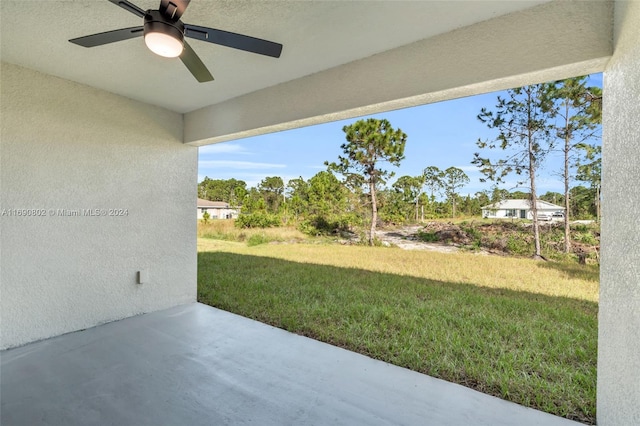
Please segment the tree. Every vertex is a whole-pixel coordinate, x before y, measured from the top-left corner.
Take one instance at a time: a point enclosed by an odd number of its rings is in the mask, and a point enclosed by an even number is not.
[[[402,194],[405,202],[409,202],[415,205],[415,221],[418,222],[419,208],[419,203],[423,188],[425,184],[425,175],[424,174],[415,177],[409,176],[401,176],[392,186],[396,191]]]
[[[577,171],[576,180],[589,183],[593,195],[592,196],[595,216],[597,221],[600,222],[600,197],[601,175],[601,146],[597,145],[582,144],[578,144],[577,148],[584,151],[584,156],[576,163],[577,167]]]
[[[338,156],[338,163],[325,163],[331,171],[336,171],[349,179],[351,175],[361,176],[368,187],[369,200],[371,207],[371,223],[369,235],[369,244],[373,246],[377,219],[376,186],[384,184],[386,177],[392,177],[393,173],[380,168],[379,163],[386,162],[397,167],[404,158],[404,151],[407,135],[399,129],[393,129],[389,121],[385,119],[378,119],[370,118],[365,120],[360,120],[343,128],[347,142],[340,146],[345,156]]]
[[[268,211],[272,213],[277,213],[280,205],[283,199],[284,187],[284,183],[281,177],[275,176],[271,177],[267,177],[261,181],[258,187],[258,191],[263,195]]]
[[[346,189],[335,176],[331,171],[321,171],[309,179],[308,186],[309,213],[312,215],[321,215],[327,218],[339,215],[345,212],[347,203]]]
[[[413,200],[408,200],[403,193],[395,189],[386,188],[377,192],[378,208],[378,214],[381,220],[395,224],[402,223],[412,219],[413,215]]]
[[[266,206],[264,198],[260,192],[255,188],[251,187],[242,200],[242,213],[249,214],[259,212],[266,212]]]
[[[246,183],[243,181],[236,181],[240,183],[233,188],[233,192],[228,202],[233,206],[237,206],[242,203],[242,201],[245,197],[247,195],[248,191],[246,187]]]
[[[577,219],[588,219],[594,217],[596,213],[594,210],[593,195],[593,191],[590,189],[580,185],[571,188],[570,193],[571,199],[570,214]]]
[[[565,197],[564,195],[556,192],[548,191],[546,193],[539,197],[538,196],[539,199],[556,205],[564,203]]]
[[[478,214],[482,213],[481,212],[481,208],[490,204],[491,202],[490,198],[488,194],[488,191],[484,190],[486,191],[480,191],[475,193],[475,199],[478,200],[479,208]]]
[[[247,191],[245,182],[241,180],[231,179],[226,180],[218,179],[211,179],[206,177],[198,185],[198,197],[212,201],[222,201],[227,202],[234,206],[240,203]]]
[[[553,148],[552,127],[548,121],[553,118],[553,110],[550,106],[549,87],[543,83],[507,90],[507,98],[498,96],[495,112],[482,108],[478,119],[492,129],[497,129],[499,133],[495,141],[476,141],[479,148],[502,149],[507,157],[496,160],[481,157],[479,153],[475,153],[472,163],[478,166],[485,177],[480,181],[484,182],[488,179],[497,182],[504,182],[504,178],[513,173],[519,176],[524,175],[527,179],[530,192],[530,203],[533,216],[533,231],[535,246],[534,258],[542,259],[541,251],[536,190],[536,174],[549,151]]]
[[[438,167],[434,166],[427,166],[423,171],[422,177],[424,176],[425,185],[430,191],[430,202],[432,206],[431,211],[432,215],[434,212],[433,205],[435,202],[435,193],[441,191],[443,187],[443,183],[442,179],[443,173]]]
[[[452,208],[452,218],[454,218],[456,214],[456,207],[457,189],[462,187],[469,183],[469,179],[462,169],[454,167],[449,167],[442,173],[442,180],[446,196],[450,200]]]
[[[491,195],[491,203],[494,204],[510,198],[510,194],[508,190],[499,188],[496,186],[494,186]]]
[[[561,173],[564,183],[564,199],[565,205],[564,226],[564,253],[569,253],[571,249],[571,244],[569,223],[570,215],[570,183],[572,176],[572,160],[577,147],[598,136],[598,125],[601,121],[601,89],[596,87],[586,87],[587,76],[582,76],[554,82],[548,84],[549,93],[554,103],[552,107],[559,120],[556,130],[557,138],[562,141],[562,149],[564,160],[564,166]],[[598,100],[594,101],[595,96]]]
[[[519,191],[511,191],[508,195],[507,199],[530,199],[531,195],[530,193],[521,191],[517,190]]]
[[[289,180],[286,189],[287,203],[291,212],[295,215],[297,219],[308,214],[309,204],[309,184],[301,177]]]
[[[465,197],[460,198],[460,202],[457,206],[457,211],[464,211],[467,216],[476,216],[481,215],[481,207],[487,204],[481,204],[481,200],[474,196],[469,194]]]

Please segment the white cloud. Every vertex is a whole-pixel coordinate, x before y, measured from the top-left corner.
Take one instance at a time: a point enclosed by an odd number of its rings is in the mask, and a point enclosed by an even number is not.
[[[243,161],[227,160],[201,160],[198,164],[200,170],[207,169],[228,169],[241,170],[264,169],[279,169],[286,168],[286,164],[267,163]]]
[[[199,155],[212,154],[250,154],[244,146],[238,144],[228,143],[220,143],[199,147]]]

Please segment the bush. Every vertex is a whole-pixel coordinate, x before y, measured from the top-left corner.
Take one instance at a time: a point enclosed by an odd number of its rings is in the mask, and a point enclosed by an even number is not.
[[[202,220],[206,225],[209,222],[210,216],[208,212],[206,211],[205,211],[202,216]]]
[[[254,246],[267,243],[271,241],[270,240],[266,235],[262,234],[252,234],[247,241],[247,245],[250,246]]]
[[[599,242],[594,235],[590,232],[581,232],[574,235],[574,240],[575,240],[581,243],[590,245],[595,246],[599,245]]]
[[[425,242],[435,242],[439,241],[439,238],[436,232],[428,232],[418,231],[417,235],[419,239]]]
[[[340,230],[350,230],[354,227],[360,226],[364,223],[362,217],[354,213],[346,213],[338,216],[338,221],[340,225]]]
[[[524,256],[530,255],[533,250],[531,244],[522,236],[509,236],[507,240],[506,247],[507,251],[512,254]]]
[[[473,227],[473,225],[469,226],[464,226],[462,229],[467,235],[470,240],[472,240],[472,244],[475,248],[479,249],[481,245],[482,239],[482,234],[478,229]],[[466,225],[466,222],[464,222],[460,225]]]
[[[277,227],[281,226],[282,222],[280,217],[276,215],[267,213],[259,212],[248,214],[243,214],[238,217],[235,222],[235,226],[239,228],[262,228]]]
[[[590,229],[588,225],[586,224],[575,224],[570,226],[572,230],[574,230],[578,232],[588,232]]]
[[[302,232],[308,235],[315,236],[332,234],[337,231],[337,224],[333,223],[333,224],[328,221],[322,216],[315,216],[315,217],[308,219],[303,220],[299,225],[298,229]]]
[[[386,224],[403,224],[407,222],[408,220],[402,214],[398,213],[382,213],[378,216],[382,222]]]
[[[331,217],[329,218],[319,215],[304,220],[299,224],[298,229],[305,234],[313,236],[327,235],[331,235],[350,230],[352,226],[359,224],[359,220],[355,215],[349,214]]]

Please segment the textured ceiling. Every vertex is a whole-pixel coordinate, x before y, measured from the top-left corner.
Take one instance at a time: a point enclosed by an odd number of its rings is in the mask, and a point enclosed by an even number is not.
[[[141,38],[88,49],[71,44],[67,40],[75,37],[127,27],[141,25],[141,19],[105,0],[69,0],[65,1],[1,0],[1,60],[33,69],[175,111],[184,113],[344,64],[439,34],[519,10],[526,9],[546,1],[358,1],[227,1],[193,0],[182,18],[184,22],[241,33],[282,43],[284,47],[281,58],[274,59],[190,39],[191,45],[215,77],[215,82],[197,83],[179,59],[160,58],[147,50]],[[142,9],[157,9],[159,0],[133,0]]]

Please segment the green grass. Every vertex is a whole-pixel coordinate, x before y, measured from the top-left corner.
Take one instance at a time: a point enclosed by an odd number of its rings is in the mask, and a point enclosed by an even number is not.
[[[398,249],[297,244],[263,245],[252,247],[237,243],[199,240],[198,301],[404,367],[460,384],[527,406],[588,423],[595,422],[597,326],[597,269],[577,265],[550,267],[531,260],[461,254],[403,251]]]

